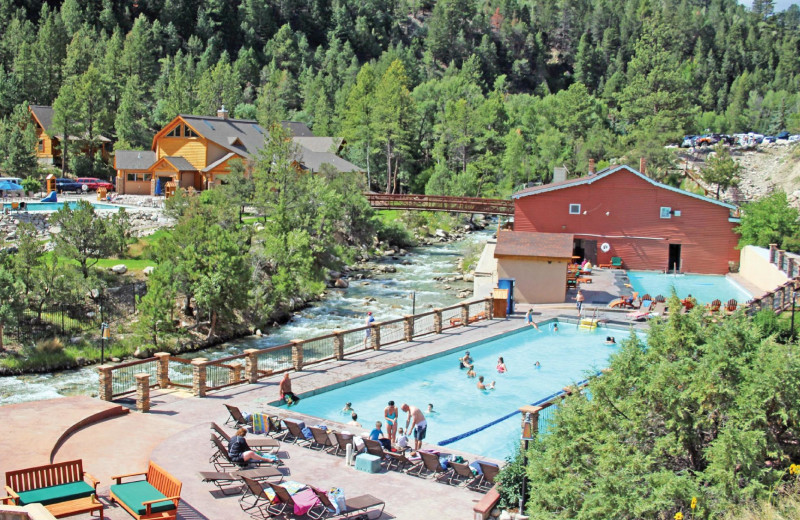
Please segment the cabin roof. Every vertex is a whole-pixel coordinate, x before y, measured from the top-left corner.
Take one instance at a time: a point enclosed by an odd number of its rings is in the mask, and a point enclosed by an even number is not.
[[[122,150],[118,150],[115,154],[115,169],[134,170],[146,170],[156,162],[156,153],[152,151]]]
[[[573,253],[573,234],[565,233],[552,233],[530,232],[501,230],[498,234],[494,257],[507,256],[537,257],[556,258],[571,258]]]
[[[40,105],[30,105],[29,107],[32,114],[42,128],[45,134],[49,136],[63,138],[62,134],[57,133],[53,127],[54,111],[52,106]],[[83,141],[87,139],[85,135],[81,136],[69,135],[69,141]],[[112,141],[110,139],[102,135],[98,135],[94,138],[99,142],[107,143]]]

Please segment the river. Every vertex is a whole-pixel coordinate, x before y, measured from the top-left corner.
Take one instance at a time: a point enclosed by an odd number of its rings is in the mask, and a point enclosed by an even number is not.
[[[363,325],[366,312],[371,310],[377,322],[393,319],[412,313],[413,304],[418,313],[437,307],[444,307],[461,301],[456,295],[459,290],[472,289],[472,283],[435,281],[434,277],[455,276],[458,259],[474,244],[483,244],[492,235],[491,230],[468,234],[465,239],[456,242],[413,248],[408,256],[381,261],[396,266],[396,273],[372,273],[362,280],[351,280],[348,289],[329,289],[327,297],[308,308],[297,312],[289,323],[268,331],[261,337],[249,337],[229,342],[193,355],[207,357],[212,359],[240,352],[248,348],[262,348],[286,343],[292,339],[304,339],[325,334],[335,329],[343,330]],[[0,377],[0,405],[75,395],[98,395],[98,373],[93,366],[80,369],[53,373],[6,377]],[[447,284],[452,289],[444,289]]]

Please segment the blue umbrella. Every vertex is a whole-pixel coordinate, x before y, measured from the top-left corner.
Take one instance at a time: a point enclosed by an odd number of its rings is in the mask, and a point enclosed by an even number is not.
[[[9,191],[20,191],[24,189],[23,187],[17,184],[10,181],[0,181],[0,190]]]

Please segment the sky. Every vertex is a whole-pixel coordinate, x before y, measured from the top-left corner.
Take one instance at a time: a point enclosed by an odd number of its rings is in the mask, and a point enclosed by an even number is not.
[[[784,10],[792,4],[800,4],[800,0],[775,0],[775,11]],[[740,0],[740,4],[741,3],[748,6],[752,5],[752,0]]]

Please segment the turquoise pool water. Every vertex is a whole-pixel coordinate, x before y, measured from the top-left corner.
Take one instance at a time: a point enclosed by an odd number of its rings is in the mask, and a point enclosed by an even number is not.
[[[623,331],[604,329],[593,331],[577,330],[575,325],[562,324],[558,332],[552,332],[546,324],[540,334],[529,327],[463,348],[459,351],[361,381],[301,400],[292,410],[321,418],[346,423],[351,419],[340,410],[350,401],[364,430],[370,431],[378,420],[383,422],[383,411],[390,399],[399,407],[404,401],[425,411],[429,402],[434,405],[435,414],[425,414],[429,424],[426,441],[432,444],[460,435],[514,412],[522,405],[533,403],[585,378],[586,374],[605,367],[616,346],[604,344],[607,335],[612,335],[619,341],[629,334]],[[444,447],[495,458],[502,459],[515,451],[520,435],[520,413],[477,434],[462,439]],[[496,381],[496,390],[482,391],[476,388],[477,379],[466,378],[466,371],[458,369],[459,359],[467,349],[471,352],[477,375],[483,375],[487,382]],[[508,372],[500,375],[495,369],[498,356],[504,357]],[[405,414],[401,414],[400,427],[405,425]],[[533,367],[536,360],[542,364],[540,368]]]
[[[24,211],[35,212],[40,212],[49,211],[53,212],[62,208],[64,204],[69,204],[70,208],[74,209],[78,206],[76,201],[72,201],[68,202],[45,203],[37,202],[28,202]],[[114,210],[119,208],[113,205],[91,202],[95,209],[102,210]],[[10,203],[3,204],[3,209],[10,209],[8,210],[13,211]]]
[[[735,282],[725,276],[715,275],[681,274],[677,275],[648,271],[627,271],[633,290],[642,295],[648,293],[654,297],[659,294],[669,298],[673,289],[681,299],[686,297],[690,294],[700,303],[709,303],[716,299],[726,302],[734,298],[740,303],[752,299],[752,295]]]

